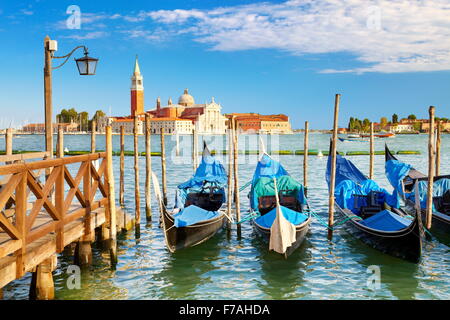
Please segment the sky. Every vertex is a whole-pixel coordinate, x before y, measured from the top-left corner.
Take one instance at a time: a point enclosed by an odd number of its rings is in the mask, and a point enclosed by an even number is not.
[[[435,105],[437,116],[450,118],[450,2],[446,0],[378,0],[290,0],[286,1],[226,0],[79,1],[49,0],[22,1],[0,0],[0,36],[2,40],[0,55],[0,128],[38,122],[44,120],[43,91],[43,42],[46,35],[58,41],[57,56],[65,55],[78,45],[88,46],[90,56],[100,58],[95,76],[79,76],[73,58],[82,57],[82,50],[77,50],[66,65],[53,71],[53,104],[55,116],[63,108],[74,108],[78,111],[88,111],[91,117],[98,108],[112,115],[130,115],[130,79],[137,54],[144,79],[146,110],[154,109],[157,96],[165,104],[170,96],[174,103],[187,87],[197,103],[209,102],[213,96],[222,106],[222,112],[256,112],[266,114],[288,114],[294,128],[302,128],[307,119],[312,129],[329,129],[332,125],[335,93],[341,94],[339,125],[346,127],[350,116],[377,122],[383,116],[390,118],[394,112],[403,117],[413,114],[420,118],[428,117],[428,106]],[[54,67],[60,63],[59,59],[53,59]]]

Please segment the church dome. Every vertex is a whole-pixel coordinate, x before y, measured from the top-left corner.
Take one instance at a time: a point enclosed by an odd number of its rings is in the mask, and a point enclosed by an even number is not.
[[[186,106],[190,106],[195,104],[194,98],[189,94],[188,93],[188,89],[185,89],[184,92],[184,94],[180,96],[179,101],[178,99],[178,104],[181,105]]]

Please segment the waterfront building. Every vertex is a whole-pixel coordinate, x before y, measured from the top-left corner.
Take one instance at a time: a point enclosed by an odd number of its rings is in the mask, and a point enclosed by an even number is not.
[[[289,119],[289,117],[283,114],[271,115],[263,115],[255,113],[231,113],[225,115],[228,119],[235,118],[239,132],[244,133],[254,133],[277,134],[291,134],[293,133]]]
[[[148,111],[154,121],[155,120],[165,118],[176,119],[180,121],[179,126],[188,126],[187,121],[191,121],[192,129],[194,125],[198,133],[201,134],[224,134],[226,131],[226,123],[227,119],[221,113],[222,108],[220,104],[216,103],[214,97],[209,102],[202,104],[196,104],[193,96],[189,94],[188,89],[185,89],[183,94],[179,98],[177,104],[173,104],[170,97],[166,106],[161,106],[161,102],[160,98],[157,99],[155,109]]]

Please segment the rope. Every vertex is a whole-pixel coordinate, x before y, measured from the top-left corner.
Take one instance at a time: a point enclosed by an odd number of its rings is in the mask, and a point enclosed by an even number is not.
[[[239,192],[241,192],[245,189],[250,185],[251,185],[252,181],[248,181],[245,185],[240,188],[239,187]]]

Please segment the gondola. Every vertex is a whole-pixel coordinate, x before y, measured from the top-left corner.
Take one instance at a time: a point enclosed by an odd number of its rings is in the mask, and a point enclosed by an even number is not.
[[[406,203],[410,208],[414,208],[415,202],[415,194],[414,185],[416,181],[418,182],[419,196],[422,215],[422,219],[425,219],[426,211],[426,205],[427,187],[428,176],[417,170],[410,165],[400,161],[391,153],[387,145],[385,147],[385,166],[386,174],[392,186],[402,194]],[[450,175],[434,176],[433,200],[432,223],[431,231],[438,231],[450,234]]]
[[[416,263],[420,260],[422,248],[423,227],[420,217],[410,217],[400,206],[400,200],[395,192],[391,194],[386,190],[379,187],[376,182],[367,178],[352,162],[337,153],[336,157],[335,206],[342,222],[351,235],[359,239],[366,244],[384,253],[409,261]],[[331,158],[329,155],[327,166],[326,179],[329,187],[330,184]]]
[[[223,227],[226,217],[225,211],[221,209],[222,205],[226,202],[225,195],[225,189],[227,181],[227,175],[222,164],[211,155],[205,143],[201,162],[192,178],[178,186],[176,191],[175,206],[173,210],[168,210],[162,200],[159,184],[156,177],[153,172],[152,176],[155,192],[157,196],[161,214],[161,222],[167,248],[172,253],[182,249],[198,245],[206,241],[212,237]]]
[[[301,245],[310,227],[311,219],[304,186],[300,183],[293,179],[280,163],[272,159],[267,153],[263,153],[258,163],[253,176],[249,195],[252,219],[251,220],[253,227],[260,236],[269,243],[269,250],[273,250],[286,258]]]

